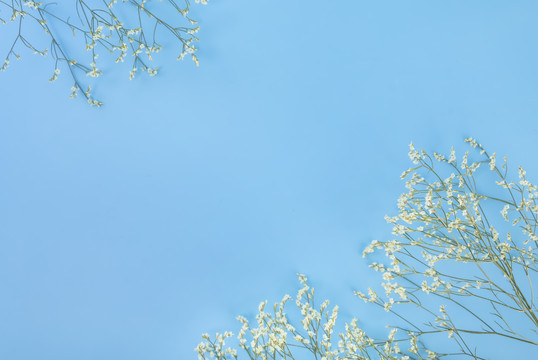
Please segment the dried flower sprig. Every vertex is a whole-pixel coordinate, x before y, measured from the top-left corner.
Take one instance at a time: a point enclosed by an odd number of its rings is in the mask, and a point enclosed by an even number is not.
[[[98,68],[97,61],[100,52],[104,51],[114,57],[116,63],[124,61],[128,55],[133,59],[129,76],[131,80],[140,69],[152,76],[157,74],[159,68],[148,66],[153,54],[163,49],[158,40],[164,36],[161,30],[172,36],[179,46],[179,61],[188,55],[198,66],[195,43],[198,39],[195,34],[199,31],[198,23],[189,16],[190,0],[180,0],[181,4],[173,0],[164,1],[163,5],[151,0],[103,0],[99,1],[75,0],[70,9],[64,4],[60,7],[54,3],[46,3],[24,0],[0,0],[0,22],[17,26],[18,30],[0,70],[6,70],[12,58],[19,59],[18,47],[23,46],[42,56],[50,55],[54,60],[54,71],[50,81],[55,81],[60,74],[60,64],[64,64],[73,80],[70,97],[75,98],[80,91],[91,106],[99,106],[103,103],[95,99],[91,92],[91,87],[82,85],[81,74],[96,78],[102,74],[102,70]],[[50,43],[49,47],[36,45],[39,37],[32,31],[26,33],[24,25],[28,22],[33,22],[43,31]],[[88,59],[84,60],[72,54],[77,52],[76,47],[83,47],[88,53]],[[74,45],[60,39],[66,32],[70,32],[75,38]],[[174,24],[166,20],[171,14],[176,14]],[[196,3],[206,4],[208,0],[195,0]],[[4,18],[2,13],[7,13],[8,17]],[[70,18],[72,12],[76,20]]]
[[[300,314],[302,320],[295,322],[283,311],[291,296],[287,295],[278,303],[274,304],[272,313],[266,311],[267,301],[260,303],[255,324],[251,324],[245,317],[240,316],[236,319],[243,325],[237,336],[237,347],[226,345],[234,335],[231,333],[217,334],[212,338],[207,334],[202,335],[203,340],[195,349],[200,360],[207,359],[227,360],[240,358],[240,354],[249,359],[300,359],[305,357],[319,360],[340,359],[398,359],[402,360],[419,359],[433,359],[447,354],[437,354],[425,348],[418,337],[412,332],[400,333],[394,328],[389,331],[386,339],[378,339],[370,337],[359,326],[356,318],[345,324],[345,331],[336,335],[334,329],[338,315],[338,305],[329,310],[329,301],[325,300],[317,308],[314,299],[314,289],[309,286],[305,275],[298,274],[302,287],[297,294],[294,312]]]
[[[393,226],[393,234],[399,238],[386,242],[374,241],[364,251],[364,256],[376,250],[383,250],[390,261],[389,267],[373,263],[371,267],[383,273],[385,294],[390,300],[392,292],[398,295],[398,302],[412,304],[430,319],[422,333],[445,333],[456,342],[463,354],[476,358],[476,353],[469,344],[472,335],[490,335],[538,346],[538,314],[533,287],[538,271],[538,239],[536,232],[538,209],[537,202],[538,188],[527,180],[525,171],[519,166],[519,181],[512,181],[507,178],[508,165],[505,157],[502,167],[497,166],[495,153],[491,155],[474,139],[469,138],[465,141],[479,151],[480,160],[470,162],[470,152],[465,153],[459,163],[453,148],[448,158],[435,152],[433,158],[424,151],[417,151],[411,143],[409,155],[415,166],[403,173],[408,191],[398,199],[399,216],[386,218]],[[497,189],[491,189],[483,180],[489,179],[497,185]],[[433,308],[432,296],[438,300],[439,311]],[[376,303],[387,308],[387,301],[376,299]],[[482,165],[489,168],[478,176]]]
[[[533,287],[538,271],[538,239],[536,232],[538,221],[538,188],[527,180],[526,172],[519,166],[517,182],[507,178],[508,169],[506,157],[501,167],[497,165],[495,153],[491,155],[473,138],[465,141],[479,151],[480,160],[471,163],[471,154],[466,152],[459,163],[453,148],[448,156],[435,153],[431,156],[424,151],[418,151],[411,143],[409,155],[415,165],[401,175],[409,191],[398,199],[399,215],[385,218],[392,224],[395,239],[383,242],[375,240],[364,249],[363,256],[382,250],[389,264],[374,262],[369,266],[382,273],[384,294],[380,295],[370,287],[366,294],[356,291],[355,295],[368,303],[372,303],[395,315],[400,323],[392,325],[387,339],[374,339],[358,328],[356,319],[345,325],[345,332],[338,335],[338,345],[334,345],[333,331],[338,308],[329,313],[327,300],[316,310],[314,303],[314,291],[308,285],[304,276],[298,275],[303,287],[298,293],[296,306],[303,319],[295,324],[283,311],[289,295],[273,307],[273,315],[265,312],[266,301],[260,305],[255,328],[243,317],[238,318],[243,325],[238,336],[239,346],[224,349],[225,342],[232,334],[218,335],[213,339],[204,333],[203,341],[196,349],[200,359],[237,359],[241,353],[250,359],[297,359],[307,351],[316,359],[438,359],[444,357],[483,359],[477,352],[473,335],[490,336],[538,347],[538,314]],[[445,333],[456,348],[450,353],[433,350],[425,345],[429,337]],[[498,186],[492,190],[482,180],[489,179]],[[401,345],[409,341],[410,347],[406,349]]]

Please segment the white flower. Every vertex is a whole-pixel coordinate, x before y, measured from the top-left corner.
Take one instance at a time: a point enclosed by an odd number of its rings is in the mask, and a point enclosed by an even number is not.
[[[410,150],[408,154],[410,159],[414,162],[412,163],[418,164],[421,157],[419,152],[415,150],[415,148],[412,142],[409,145]]]
[[[450,156],[448,162],[449,163],[451,163],[455,161],[456,160],[456,156],[454,148],[452,146]]]
[[[491,171],[495,170],[496,164],[495,166],[496,157],[496,153],[492,153],[494,154],[490,157],[490,164],[489,162],[490,168]]]
[[[508,204],[506,204],[501,211],[501,214],[506,221],[508,221],[508,216],[507,218],[508,211],[510,207]]]
[[[394,301],[391,297],[388,302],[385,302],[383,306],[386,312],[390,311],[391,308],[394,303]]]

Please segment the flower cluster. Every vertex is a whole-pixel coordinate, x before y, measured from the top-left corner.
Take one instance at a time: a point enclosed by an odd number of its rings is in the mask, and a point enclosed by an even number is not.
[[[189,16],[190,0],[181,0],[181,4],[174,0],[161,1],[157,4],[151,0],[108,0],[101,3],[88,0],[74,0],[72,11],[75,20],[71,20],[68,8],[64,5],[59,9],[55,3],[44,3],[25,0],[0,0],[0,23],[12,23],[18,27],[18,33],[13,40],[4,62],[0,70],[6,70],[12,57],[19,59],[18,47],[25,47],[42,56],[51,55],[54,60],[54,72],[49,81],[55,81],[60,73],[59,67],[62,63],[68,71],[74,82],[71,97],[75,97],[79,90],[91,105],[101,106],[101,102],[94,99],[89,90],[83,92],[80,77],[81,73],[96,78],[102,74],[102,70],[97,67],[97,60],[101,51],[113,55],[116,63],[123,62],[128,56],[133,59],[129,78],[134,77],[138,70],[146,72],[151,76],[157,75],[158,68],[148,66],[153,54],[159,52],[162,48],[158,41],[164,36],[162,32],[170,34],[177,42],[179,49],[179,61],[188,55],[195,64],[199,64],[194,43],[198,39],[195,34],[199,31],[198,23]],[[51,44],[47,49],[33,44],[40,38],[34,33],[28,34],[24,32],[26,22],[32,22],[42,29]],[[75,58],[72,54],[76,52],[76,40],[73,45],[64,39],[60,40],[65,32],[70,32],[84,47],[88,55],[88,61],[80,61],[79,57]],[[177,14],[175,24],[168,21],[170,14]],[[208,0],[196,0],[196,3],[206,4]],[[9,18],[2,18],[4,13],[9,13]]]
[[[392,327],[386,339],[375,339],[367,335],[359,326],[356,318],[345,324],[344,331],[335,336],[334,329],[338,315],[338,305],[329,310],[329,301],[325,300],[317,309],[314,300],[314,289],[309,286],[304,275],[298,274],[302,287],[298,292],[295,302],[295,312],[300,315],[301,320],[293,322],[283,309],[291,298],[288,294],[278,303],[274,304],[272,313],[266,312],[267,300],[259,305],[256,321],[253,325],[243,315],[236,318],[242,325],[236,339],[237,347],[226,346],[225,339],[233,337],[232,333],[216,334],[213,340],[207,333],[202,336],[203,341],[195,348],[200,360],[215,359],[219,360],[244,358],[253,359],[298,359],[305,356],[322,360],[365,359],[375,358],[391,360],[430,359],[438,359],[437,353],[424,348],[417,336],[412,332],[405,332],[402,336],[398,336],[398,329]]]
[[[537,345],[538,312],[532,285],[538,272],[538,238],[535,233],[538,222],[538,188],[527,180],[525,171],[519,167],[519,181],[510,181],[507,177],[507,159],[500,168],[496,162],[496,154],[489,155],[476,140],[470,138],[465,141],[477,150],[478,159],[471,162],[471,154],[466,152],[459,163],[453,148],[448,157],[435,153],[431,156],[424,151],[418,151],[411,143],[409,157],[415,165],[402,174],[408,192],[401,195],[398,201],[399,215],[385,218],[393,227],[393,233],[397,238],[387,242],[374,241],[364,249],[363,257],[377,250],[383,250],[391,265],[372,263],[371,267],[382,272],[387,300],[358,293],[359,297],[391,311],[393,303],[407,303],[422,311],[427,327],[415,326],[419,334],[445,333],[456,342],[462,354],[475,358],[476,354],[468,344],[471,334],[493,335],[530,344]],[[480,165],[488,165],[478,177]],[[390,296],[393,292],[399,296],[397,302]],[[489,180],[496,189],[481,180]],[[434,309],[441,302],[440,313]]]
[[[355,290],[355,295],[366,302],[374,304],[396,316],[387,339],[373,339],[359,328],[357,318],[344,325],[346,330],[338,335],[339,340],[335,347],[332,334],[337,315],[337,306],[330,314],[327,301],[317,310],[314,305],[314,290],[310,289],[303,274],[298,276],[303,286],[299,291],[295,305],[303,318],[299,324],[292,323],[283,311],[289,295],[274,306],[274,314],[265,313],[266,301],[260,305],[256,326],[252,328],[244,317],[238,318],[243,325],[238,337],[240,350],[250,359],[295,359],[298,349],[308,350],[317,359],[436,359],[449,356],[482,359],[472,342],[476,335],[493,336],[506,340],[538,346],[538,311],[533,288],[538,272],[538,238],[536,234],[538,222],[538,188],[528,181],[525,170],[519,167],[517,182],[507,178],[507,159],[499,168],[495,154],[489,155],[475,139],[466,139],[467,143],[478,150],[478,161],[467,151],[459,163],[453,147],[448,156],[436,153],[432,156],[410,145],[409,156],[414,165],[402,174],[408,190],[398,200],[399,215],[385,218],[393,227],[394,239],[387,241],[373,240],[363,251],[363,258],[381,250],[388,263],[372,262],[370,267],[382,274],[383,296],[371,287],[365,293]],[[223,337],[219,334],[214,340],[206,339],[197,348],[200,359],[236,359],[241,352],[232,349],[224,351]],[[448,336],[448,351],[434,351],[425,345],[431,337],[440,334]]]

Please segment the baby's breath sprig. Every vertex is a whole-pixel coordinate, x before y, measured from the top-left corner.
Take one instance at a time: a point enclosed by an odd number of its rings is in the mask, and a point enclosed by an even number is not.
[[[499,167],[495,152],[491,155],[473,138],[465,141],[479,152],[477,161],[469,151],[458,161],[454,148],[446,155],[434,153],[433,157],[410,144],[409,156],[414,165],[402,174],[408,191],[398,199],[399,215],[385,218],[392,225],[395,238],[389,241],[373,241],[364,249],[363,256],[382,250],[388,264],[374,262],[369,266],[382,274],[384,295],[371,288],[365,293],[355,290],[355,295],[367,303],[372,303],[393,314],[400,322],[391,326],[387,339],[374,339],[358,327],[357,318],[346,324],[336,346],[333,334],[338,308],[328,312],[328,300],[318,308],[314,305],[314,290],[310,288],[304,275],[298,275],[302,286],[296,298],[296,310],[301,316],[300,322],[293,322],[283,311],[289,295],[274,306],[272,314],[265,311],[267,301],[260,304],[256,325],[251,326],[246,318],[239,317],[242,327],[238,336],[238,347],[224,350],[224,336],[217,334],[214,341],[205,334],[204,340],[196,349],[200,359],[238,359],[242,353],[248,359],[297,359],[307,351],[317,360],[370,359],[439,359],[444,357],[482,359],[473,342],[477,335],[501,338],[512,342],[538,346],[538,311],[533,286],[538,274],[538,203],[538,188],[528,181],[525,169],[519,167],[517,181],[508,178],[507,160]],[[456,348],[450,353],[433,350],[425,345],[430,337],[443,333]],[[497,184],[497,190],[488,190],[487,179]],[[410,307],[414,309],[412,315],[404,311]]]
[[[536,202],[538,188],[529,182],[523,169],[519,168],[519,181],[509,180],[506,159],[500,169],[496,162],[496,153],[491,155],[475,140],[470,138],[465,141],[479,152],[479,160],[472,162],[470,153],[466,152],[458,163],[454,148],[448,157],[435,153],[433,158],[424,151],[417,151],[411,143],[409,155],[415,166],[403,174],[408,190],[398,201],[399,215],[386,218],[393,226],[394,241],[373,241],[364,251],[364,256],[377,250],[384,250],[391,266],[382,266],[374,262],[371,266],[383,272],[383,279],[390,280],[382,284],[389,300],[377,298],[372,302],[393,312],[390,295],[400,289],[399,302],[411,304],[422,311],[425,318],[432,318],[417,334],[445,333],[457,343],[462,354],[476,359],[475,347],[468,344],[472,335],[489,335],[538,346],[538,312],[533,286],[538,273],[538,238],[536,234],[538,207]],[[488,178],[499,186],[499,190],[486,193]],[[435,310],[432,304],[441,304],[441,315]],[[478,176],[480,165],[486,165],[487,169]],[[416,331],[416,324],[411,328]]]
[[[338,306],[334,306],[331,311],[328,299],[316,307],[314,299],[314,289],[310,287],[305,276],[298,274],[302,287],[297,293],[294,311],[302,320],[294,321],[284,310],[292,296],[287,295],[279,302],[274,304],[272,312],[266,311],[267,301],[260,303],[255,323],[251,324],[244,316],[236,318],[242,325],[235,342],[237,346],[226,346],[226,339],[234,336],[229,332],[218,334],[213,338],[206,334],[202,336],[203,341],[195,348],[200,360],[210,359],[227,360],[242,358],[251,359],[300,359],[309,354],[309,358],[321,360],[374,359],[408,360],[415,359],[437,359],[448,354],[438,354],[426,348],[413,332],[401,332],[396,328],[392,328],[385,339],[370,338],[359,326],[356,318],[345,324],[345,331],[336,335],[334,329],[338,315]]]
[[[123,62],[129,56],[133,59],[129,75],[132,80],[139,69],[153,76],[157,74],[158,67],[149,67],[153,55],[163,49],[158,40],[163,37],[161,30],[171,35],[178,43],[180,54],[177,59],[182,59],[188,54],[197,66],[199,64],[194,43],[199,40],[196,35],[199,29],[198,23],[189,16],[190,0],[168,0],[158,5],[152,0],[104,0],[100,1],[82,0],[74,0],[71,12],[76,15],[74,20],[68,15],[70,9],[64,5],[60,7],[55,3],[43,3],[38,1],[18,0],[0,0],[0,21],[4,24],[14,24],[18,31],[11,44],[0,70],[6,70],[12,58],[20,59],[17,49],[22,46],[42,56],[52,56],[54,63],[54,72],[49,81],[55,81],[60,74],[60,64],[66,68],[73,81],[70,97],[75,98],[77,93],[81,93],[91,106],[99,106],[103,103],[94,99],[90,91],[80,91],[87,86],[82,85],[81,75],[97,78],[104,72],[96,65],[100,52],[110,53],[114,58],[116,63]],[[41,29],[50,42],[48,47],[33,45],[39,42],[37,34],[25,32],[24,24],[32,22]],[[81,44],[89,55],[83,60],[78,56],[72,55]],[[66,31],[72,33],[75,40],[72,44],[59,40]],[[167,20],[171,13],[177,15],[173,23]],[[207,4],[207,0],[195,0],[196,3]],[[11,16],[5,19],[1,15],[5,12]]]

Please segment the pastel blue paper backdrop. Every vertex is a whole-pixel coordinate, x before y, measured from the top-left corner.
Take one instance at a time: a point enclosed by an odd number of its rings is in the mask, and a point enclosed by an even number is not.
[[[359,253],[371,239],[391,239],[391,230],[382,217],[396,212],[396,199],[405,189],[398,175],[408,167],[407,146],[412,139],[419,148],[446,153],[452,144],[462,153],[464,137],[473,136],[497,154],[508,154],[512,163],[525,165],[530,179],[538,181],[538,118],[538,3],[531,1],[338,1],[216,1],[194,10],[201,23],[200,68],[189,62],[177,64],[173,53],[161,63],[162,75],[150,80],[143,76],[129,83],[128,73],[110,73],[96,86],[96,94],[107,103],[99,110],[67,98],[71,84],[64,77],[54,84],[48,83],[51,62],[28,54],[0,75],[0,327],[0,358],[14,360],[192,359],[201,333],[237,329],[236,314],[253,315],[260,300],[274,301],[297,290],[296,272],[308,274],[321,296],[341,305],[344,317],[356,315],[379,332],[381,321],[364,312],[350,292],[378,282]],[[530,349],[495,346],[494,338],[484,352],[499,358],[530,358]]]

